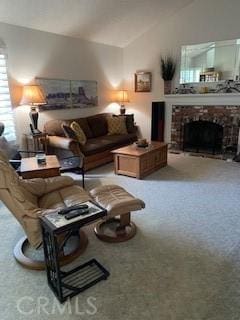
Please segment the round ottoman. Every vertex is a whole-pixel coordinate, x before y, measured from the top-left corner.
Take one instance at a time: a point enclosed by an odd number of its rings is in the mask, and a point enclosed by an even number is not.
[[[131,220],[131,211],[138,211],[145,208],[145,203],[141,200],[135,197],[129,193],[123,188],[117,185],[108,185],[91,189],[90,194],[95,201],[101,206],[107,210],[107,217],[96,224],[95,233],[99,239],[108,242],[119,242],[126,241],[132,238],[136,233],[136,226]],[[109,230],[110,230],[112,234],[109,234]],[[119,218],[115,217],[119,216]]]

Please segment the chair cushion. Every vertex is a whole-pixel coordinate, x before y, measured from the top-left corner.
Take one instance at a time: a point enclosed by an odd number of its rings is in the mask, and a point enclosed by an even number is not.
[[[59,209],[61,208],[70,206],[81,203],[86,201],[91,200],[91,198],[87,192],[84,189],[77,185],[71,185],[73,186],[66,187],[49,193],[39,198],[38,205],[39,203],[39,207],[47,209]]]
[[[98,137],[102,136],[107,135],[108,131],[107,126],[106,114],[101,114],[93,116],[87,118],[89,125],[93,134],[93,137]]]
[[[84,132],[80,126],[77,122],[73,121],[70,126],[71,130],[72,129],[76,136],[78,141],[81,145],[85,145],[87,140],[87,139]]]
[[[107,185],[105,186],[101,186],[91,190],[90,194],[97,203],[106,209],[108,213],[108,217],[112,217],[134,211],[140,210],[145,207],[145,203],[140,199],[136,198],[121,187],[117,185]]]
[[[107,118],[108,128],[108,134],[111,135],[127,134],[126,122],[126,118],[124,117],[109,117]]]

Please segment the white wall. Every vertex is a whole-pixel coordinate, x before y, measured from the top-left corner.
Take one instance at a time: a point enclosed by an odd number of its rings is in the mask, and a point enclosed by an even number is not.
[[[42,77],[66,79],[79,80],[98,80],[99,107],[80,109],[45,112],[40,112],[39,123],[40,129],[44,122],[51,118],[71,118],[94,114],[105,111],[118,111],[119,106],[115,105],[109,105],[111,97],[111,92],[119,86],[122,80],[123,74],[123,56],[122,49],[116,47],[98,44],[77,39],[29,29],[0,23],[0,39],[4,42],[7,47],[12,100],[14,104],[18,104],[21,93],[22,84],[32,82],[35,77]],[[23,132],[29,132],[29,123],[28,108],[24,107],[14,108],[16,120],[18,141],[20,141]]]
[[[180,50],[182,45],[201,43],[219,40],[224,40],[240,38],[240,21],[239,17],[240,7],[240,0],[195,0],[192,4],[184,8],[165,22],[152,28],[124,49],[124,74],[126,85],[131,91],[130,97],[131,102],[127,109],[134,112],[136,120],[142,130],[143,136],[150,139],[151,113],[151,102],[164,100],[163,91],[163,82],[160,76],[160,56],[169,53],[180,58]],[[134,93],[134,72],[142,70],[153,72],[153,88],[151,93]],[[169,110],[166,110],[167,114],[166,132],[169,132],[170,121]]]

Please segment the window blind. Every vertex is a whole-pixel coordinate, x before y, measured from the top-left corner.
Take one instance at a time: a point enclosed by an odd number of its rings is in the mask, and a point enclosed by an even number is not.
[[[15,129],[14,120],[11,101],[10,97],[9,86],[7,70],[7,67],[6,54],[0,52],[0,122],[3,122],[5,127],[3,136],[4,135],[8,141],[14,141],[16,140]]]

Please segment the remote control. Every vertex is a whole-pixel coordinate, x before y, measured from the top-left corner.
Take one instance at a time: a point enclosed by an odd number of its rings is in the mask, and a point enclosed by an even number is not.
[[[80,209],[77,211],[71,212],[65,215],[65,219],[68,220],[72,219],[81,215],[84,215],[89,213],[89,210],[87,209]]]
[[[70,207],[62,209],[58,212],[58,214],[63,215],[64,215],[72,211],[74,211],[80,209],[88,209],[88,205],[75,205]]]

